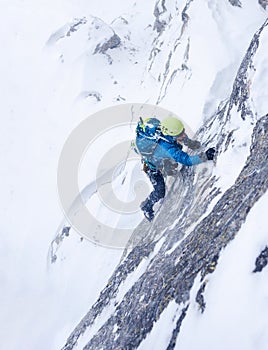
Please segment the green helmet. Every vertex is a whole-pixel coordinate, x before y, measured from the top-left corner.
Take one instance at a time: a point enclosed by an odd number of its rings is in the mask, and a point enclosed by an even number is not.
[[[184,126],[182,122],[178,119],[174,117],[166,117],[161,123],[161,130],[164,135],[177,136],[184,131]]]

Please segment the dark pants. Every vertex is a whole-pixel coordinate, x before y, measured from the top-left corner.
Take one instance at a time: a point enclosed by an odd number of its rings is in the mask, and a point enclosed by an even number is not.
[[[152,211],[153,209],[154,204],[158,202],[161,199],[165,197],[165,185],[164,178],[161,172],[160,171],[152,170],[149,169],[146,173],[150,180],[154,188],[154,189],[150,194],[144,203],[143,206],[146,210],[147,211]]]

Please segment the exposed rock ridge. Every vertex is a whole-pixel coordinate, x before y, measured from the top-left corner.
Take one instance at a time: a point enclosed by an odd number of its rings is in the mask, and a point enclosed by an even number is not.
[[[208,270],[209,266],[216,255],[235,237],[251,208],[266,191],[268,187],[268,164],[267,160],[268,148],[268,114],[259,120],[254,130],[250,154],[245,166],[232,187],[224,194],[208,216],[202,220],[198,226],[181,243],[171,254],[166,255],[166,249],[164,245],[141,277],[125,295],[121,303],[116,307],[115,311],[83,349],[136,349],[152,328],[154,323],[160,316],[171,300],[175,300],[179,304],[188,304],[190,290],[198,274]],[[174,233],[172,229],[166,237],[167,242]],[[72,349],[67,347],[64,349]]]
[[[242,4],[240,0],[230,0],[228,1],[232,4],[230,5],[236,6],[241,8],[242,6]],[[266,0],[258,0],[258,2],[265,10],[268,4],[268,1]]]
[[[184,74],[186,79],[192,74],[188,66],[189,53],[190,47],[190,39],[187,30],[188,22],[190,18],[187,12],[193,0],[185,0],[180,3],[174,0],[167,3],[164,1],[159,0],[156,4],[154,14],[156,18],[154,26],[158,34],[152,43],[152,49],[149,56],[149,60],[147,70],[160,84],[160,90],[157,97],[157,105],[165,98],[168,88],[179,73]],[[173,31],[173,27],[178,28],[176,32]],[[159,66],[160,65],[164,68],[159,70]]]

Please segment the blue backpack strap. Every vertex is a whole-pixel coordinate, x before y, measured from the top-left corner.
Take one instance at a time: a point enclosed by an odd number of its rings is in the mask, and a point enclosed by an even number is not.
[[[156,128],[150,128],[150,131],[146,130],[146,126],[145,126],[143,121],[141,117],[139,122],[136,128],[136,148],[142,156],[147,157],[148,157],[152,156],[159,140],[158,133],[156,132]]]

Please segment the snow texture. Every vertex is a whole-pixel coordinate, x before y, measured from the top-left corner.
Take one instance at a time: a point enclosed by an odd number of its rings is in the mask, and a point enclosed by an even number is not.
[[[1,347],[6,350],[137,349],[266,350],[268,341],[267,330],[267,221],[268,151],[268,98],[267,94],[268,66],[267,40],[268,36],[267,1],[175,0],[122,1],[82,0],[12,1],[2,0],[1,5],[1,73],[2,119],[0,156],[1,160],[1,249],[0,260],[1,304],[0,329]],[[58,202],[56,177],[58,160],[65,141],[74,128],[87,116],[106,107],[125,102],[159,105],[181,116],[195,133],[202,146],[200,152],[212,146],[217,150],[216,162],[208,162],[193,168],[182,167],[175,178],[168,180],[168,194],[155,220],[150,224],[144,220],[136,227],[124,251],[105,248],[81,238],[71,226],[62,226],[61,236],[54,236],[58,223],[63,222],[61,209]],[[95,164],[87,174],[89,184],[94,174]]]

